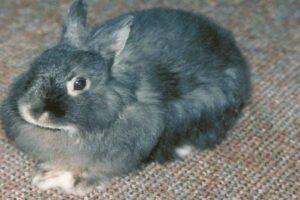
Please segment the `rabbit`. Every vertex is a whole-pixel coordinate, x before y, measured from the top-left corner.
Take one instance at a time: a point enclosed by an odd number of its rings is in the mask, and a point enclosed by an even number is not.
[[[86,21],[88,6],[85,0],[75,0],[71,6],[63,27],[62,35],[58,43],[41,53],[31,64],[30,69],[19,76],[13,83],[1,107],[2,124],[8,138],[21,150],[38,161],[32,183],[40,189],[58,188],[75,195],[84,195],[96,187],[101,187],[113,177],[126,175],[136,171],[149,162],[157,162],[162,163],[178,159],[182,160],[194,150],[213,148],[225,138],[229,129],[235,124],[244,106],[249,101],[251,92],[249,65],[236,44],[232,33],[204,16],[178,9],[156,8],[131,12],[92,26],[88,25]]]

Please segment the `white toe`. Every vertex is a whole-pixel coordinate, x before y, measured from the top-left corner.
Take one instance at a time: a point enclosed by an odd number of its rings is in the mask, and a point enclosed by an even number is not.
[[[184,145],[175,149],[176,154],[181,158],[183,158],[190,154],[193,148],[191,147],[193,146],[188,145]]]

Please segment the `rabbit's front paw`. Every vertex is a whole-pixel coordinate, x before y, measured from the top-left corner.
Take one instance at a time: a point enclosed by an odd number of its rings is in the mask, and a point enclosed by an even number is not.
[[[56,170],[54,169],[47,171],[45,169],[40,171],[33,177],[32,184],[43,190],[45,190],[53,188],[59,188],[69,193],[81,196],[84,195],[89,192],[93,189],[93,185],[92,182],[87,179],[83,178],[80,177],[69,171]]]
[[[39,188],[44,190],[52,188],[61,188],[65,190],[67,190],[73,187],[75,181],[72,173],[68,171],[63,171],[52,170],[48,171],[42,171],[42,172],[35,175],[32,181],[33,185],[37,186]]]

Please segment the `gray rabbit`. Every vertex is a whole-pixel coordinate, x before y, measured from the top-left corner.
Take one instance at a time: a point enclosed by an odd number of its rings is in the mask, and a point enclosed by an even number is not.
[[[136,170],[144,163],[152,161],[163,162],[182,158],[189,154],[192,149],[203,149],[213,147],[224,139],[228,130],[236,121],[243,107],[250,97],[250,82],[248,65],[235,43],[233,34],[204,17],[179,10],[157,8],[129,13],[91,27],[86,24],[87,4],[82,0],[77,0],[72,5],[65,23],[61,39],[57,45],[46,50],[32,62],[30,69],[19,76],[12,85],[9,93],[2,106],[1,113],[2,123],[9,139],[15,143],[17,147],[39,161],[32,183],[41,189],[60,188],[69,193],[82,195],[113,177],[127,174]]]

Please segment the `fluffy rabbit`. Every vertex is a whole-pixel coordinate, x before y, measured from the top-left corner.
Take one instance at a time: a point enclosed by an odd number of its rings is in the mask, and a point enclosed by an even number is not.
[[[41,189],[60,188],[70,193],[81,195],[114,176],[123,175],[136,170],[143,162],[154,161],[161,162],[185,157],[192,148],[201,149],[212,147],[224,139],[227,131],[235,122],[243,106],[250,96],[250,86],[248,65],[236,45],[232,34],[206,18],[180,10],[164,9],[154,9],[132,12],[91,27],[86,24],[87,4],[82,0],[77,0],[72,5],[65,23],[61,39],[59,43],[45,51],[33,61],[29,70],[19,76],[13,84],[7,97],[4,101],[1,112],[3,126],[9,139],[15,143],[17,147],[40,162],[32,183]]]

